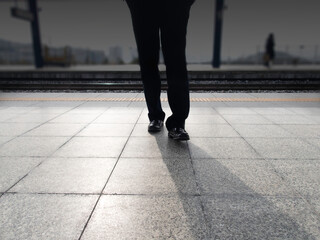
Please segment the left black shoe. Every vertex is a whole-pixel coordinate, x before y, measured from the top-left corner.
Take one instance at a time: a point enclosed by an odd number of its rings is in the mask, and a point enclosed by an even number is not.
[[[152,133],[159,132],[160,132],[163,126],[163,121],[161,120],[153,120],[149,123],[148,128],[148,132]]]
[[[189,134],[184,130],[186,129],[180,128],[174,128],[170,130],[169,129],[168,136],[171,138],[175,140],[181,141],[186,140],[190,140]]]

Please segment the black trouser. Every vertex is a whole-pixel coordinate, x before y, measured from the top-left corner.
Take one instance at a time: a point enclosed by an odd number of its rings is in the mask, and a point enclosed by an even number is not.
[[[186,58],[185,54],[187,26],[190,8],[194,0],[126,0],[128,4],[131,14],[134,32],[138,50],[141,73],[146,101],[149,113],[149,120],[164,120],[165,114],[162,109],[160,100],[161,88],[161,82],[158,69],[160,45],[160,40],[165,63],[168,86],[168,99],[172,114],[166,121],[166,126],[169,130],[174,127],[180,127],[184,128],[185,121],[188,116],[190,107],[189,92],[189,86],[186,65]]]

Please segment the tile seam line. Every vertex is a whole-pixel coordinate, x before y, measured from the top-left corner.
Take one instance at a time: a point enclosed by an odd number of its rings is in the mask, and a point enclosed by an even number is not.
[[[278,174],[277,173],[272,163],[269,162],[271,161],[267,161],[267,158],[266,158],[261,154],[249,143],[245,137],[244,137],[234,128],[232,126],[227,119],[226,119],[221,115],[230,126],[231,127],[235,130],[248,145],[259,157],[263,161],[268,165],[270,164],[271,166],[271,168],[275,175],[279,177],[283,182],[283,184],[287,186],[288,187],[302,199],[303,199],[301,193],[296,190],[296,189],[289,185],[285,182],[283,177]],[[261,116],[262,115],[258,113],[258,115],[259,115]],[[273,124],[277,125],[276,123]]]
[[[188,141],[185,142],[187,142],[189,158],[190,158],[192,169],[195,180],[196,187],[199,193],[199,200],[202,213],[205,222],[206,232],[207,237],[211,236],[210,235],[210,229],[209,220],[206,214],[205,207],[204,203],[202,199],[203,194],[202,194],[200,185],[198,181],[197,180],[196,172],[194,167],[194,163],[191,152],[190,147]],[[212,108],[214,107],[210,107],[214,110],[216,110]]]
[[[25,134],[30,132],[40,127],[61,116],[64,114],[69,112],[84,104],[86,102],[83,102],[66,111],[59,114],[59,113],[54,117],[42,123],[34,122],[29,122],[31,125],[31,123],[35,123],[37,124],[34,128],[30,129],[27,131],[23,133],[18,135],[6,142],[1,144],[0,145],[1,146],[19,137],[21,137]],[[21,113],[23,114],[19,114],[16,116],[8,119],[7,121],[11,119],[13,119],[19,116],[22,116],[26,113]],[[11,122],[11,121],[7,123],[19,123],[23,124],[23,122]],[[31,106],[37,105],[39,103],[36,103]],[[6,123],[8,122],[3,122]],[[1,121],[0,123],[1,125]]]
[[[143,112],[143,109],[141,109],[139,116],[136,121],[132,129],[130,134],[127,139],[113,167],[113,168],[110,173],[108,178],[107,178],[106,182],[101,191],[93,208],[82,230],[78,239],[79,240],[81,240],[82,237],[93,215],[101,198],[103,195],[103,193],[112,175],[118,163],[125,148],[136,126]]]
[[[285,185],[289,187],[301,200],[307,204],[310,211],[314,214],[318,221],[320,221],[320,214],[306,197],[294,187],[290,185],[289,186],[289,181],[286,177],[285,175],[278,171],[277,170],[275,166],[272,162],[271,162],[267,160],[271,158],[267,158],[259,154],[264,160],[267,164],[271,166],[272,171],[283,181]],[[289,134],[294,134],[294,133],[286,129],[282,126],[283,124],[276,123],[276,122],[270,119],[269,119],[273,124],[279,127],[285,131],[291,133]],[[310,145],[318,148],[319,150],[319,147],[314,144],[312,144],[309,142],[305,140],[303,141]],[[292,139],[309,139],[307,138],[303,138],[296,137]],[[253,148],[249,142],[244,138],[245,141]],[[258,115],[259,115],[263,117],[264,116],[256,111]],[[301,158],[297,158],[295,159],[299,159]],[[305,114],[301,115],[304,116],[304,115]]]
[[[293,193],[299,197],[302,201],[306,203],[308,207],[307,207],[314,215],[317,220],[320,221],[320,215],[313,205],[310,203],[308,199],[303,196],[303,194],[299,192],[296,188],[289,185],[287,180],[284,175],[278,172],[275,167],[273,163],[267,160],[269,158],[266,158],[259,153],[240,133],[237,130],[233,128],[252,149],[256,152],[266,164],[270,166],[275,175],[279,177],[283,182],[285,186],[289,187]],[[220,116],[224,118],[227,123],[232,127],[232,125],[219,113]],[[276,125],[280,127],[285,130],[285,129],[280,126],[276,123],[270,120],[272,122]],[[262,116],[263,117],[262,115],[258,113],[258,115]]]
[[[64,142],[59,148],[54,151],[48,156],[38,156],[36,157],[43,158],[43,160],[29,171],[21,178],[7,189],[4,193],[0,195],[0,200],[5,193],[9,191],[26,177],[33,171],[38,167],[50,157],[59,149],[65,144]],[[7,143],[19,137],[20,137],[26,133],[30,132],[30,131],[47,123],[53,119],[54,119],[64,114],[65,113],[70,111],[84,104],[86,102],[83,102],[67,111],[63,113],[59,114],[55,117],[41,124],[40,124],[36,127],[24,133],[14,137],[14,138],[6,142]],[[71,138],[66,142],[70,141]],[[3,145],[4,144],[0,145],[2,147]],[[26,156],[29,157],[33,157],[31,156]],[[14,157],[13,155],[12,157]]]

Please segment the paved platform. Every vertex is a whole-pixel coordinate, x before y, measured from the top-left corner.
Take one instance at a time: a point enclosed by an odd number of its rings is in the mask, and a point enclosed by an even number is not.
[[[0,92],[0,239],[60,239],[246,239],[320,239],[320,93],[191,93],[191,110],[186,126],[191,138],[189,142],[176,142],[167,138],[167,130],[157,134],[150,134],[146,131],[148,122],[146,109],[142,93],[66,93]],[[165,93],[163,93],[163,104],[165,112],[170,115]]]

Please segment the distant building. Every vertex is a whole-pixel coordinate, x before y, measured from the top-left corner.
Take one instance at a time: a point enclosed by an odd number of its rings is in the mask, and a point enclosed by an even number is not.
[[[119,46],[112,46],[114,47],[110,47],[109,50],[108,62],[111,64],[118,64],[123,63],[123,51],[121,47]]]
[[[104,52],[99,50],[95,50],[80,48],[64,47],[56,47],[44,46],[45,51],[43,53],[47,52],[47,58],[56,59],[63,57],[65,54],[66,48],[68,49],[68,55],[70,55],[71,60],[71,64],[104,64],[106,61],[106,56]],[[0,39],[0,64],[25,64],[30,65],[34,64],[34,58],[33,49],[31,44],[26,44],[16,43]]]
[[[16,43],[0,39],[0,64],[33,64],[33,59],[34,59],[33,55],[33,51],[30,44],[24,44]]]

